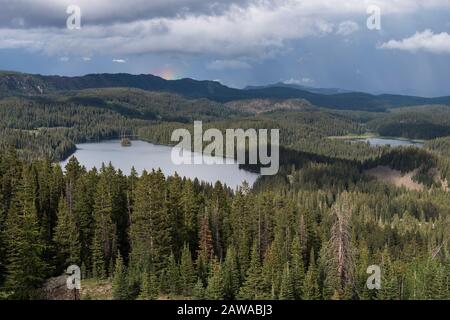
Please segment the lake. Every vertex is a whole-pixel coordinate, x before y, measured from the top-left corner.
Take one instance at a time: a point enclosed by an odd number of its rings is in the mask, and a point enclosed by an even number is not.
[[[139,174],[144,170],[150,171],[159,168],[166,176],[173,175],[177,172],[180,176],[207,182],[213,184],[218,181],[234,189],[246,181],[251,187],[260,175],[240,169],[238,163],[228,164],[219,164],[209,165],[205,164],[179,165],[174,164],[171,159],[171,155],[172,147],[156,145],[142,141],[132,141],[132,145],[128,147],[122,147],[119,140],[111,140],[102,142],[81,144],[77,145],[77,151],[71,156],[75,156],[79,162],[89,170],[95,167],[99,169],[103,163],[108,164],[110,161],[116,169],[121,169],[124,174],[129,174],[133,166]],[[69,159],[60,163],[64,169]],[[202,155],[196,154],[190,153],[188,154],[198,157]]]
[[[390,138],[378,137],[379,138],[375,138],[355,139],[351,141],[362,142],[368,142],[370,145],[375,146],[380,146],[389,145],[392,147],[406,146],[410,146],[423,147],[423,143],[411,140]]]

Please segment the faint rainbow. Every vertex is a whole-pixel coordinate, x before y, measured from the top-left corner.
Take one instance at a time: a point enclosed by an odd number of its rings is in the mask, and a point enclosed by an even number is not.
[[[167,68],[157,69],[152,73],[158,76],[167,80],[174,80],[182,78],[180,77],[182,76],[178,73],[172,68],[165,67]]]

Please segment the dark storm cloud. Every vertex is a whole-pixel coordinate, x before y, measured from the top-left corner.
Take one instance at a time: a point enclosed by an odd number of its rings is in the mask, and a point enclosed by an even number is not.
[[[133,0],[121,1],[97,0],[0,0],[0,28],[21,28],[54,27],[61,28],[65,27],[67,16],[66,10],[69,5],[77,5],[81,8],[83,17],[83,23],[88,24],[105,24],[131,22],[144,19],[161,18],[169,18],[178,17],[186,15],[196,15],[200,14],[211,15],[218,15],[233,6],[239,6],[244,8],[248,3],[256,1],[248,0]]]
[[[39,58],[43,59],[42,68],[45,72],[66,67],[61,73],[77,74],[84,70],[90,71],[152,72],[161,66],[174,64],[179,73],[200,78],[221,79],[232,85],[258,84],[281,81],[331,87],[341,86],[382,91],[384,87],[399,91],[405,88],[422,89],[428,93],[447,92],[448,75],[449,33],[448,22],[450,0],[230,0],[0,0],[0,69],[34,70],[41,65],[34,62]],[[368,4],[379,5],[382,15],[382,30],[369,30],[366,26]],[[67,7],[73,4],[80,5],[82,12],[82,28],[74,30],[66,27]],[[415,76],[416,68],[420,68],[420,77]],[[386,69],[383,77],[376,74]],[[181,65],[181,61],[195,61]],[[179,57],[172,62],[171,56]],[[22,54],[26,59],[20,60]]]

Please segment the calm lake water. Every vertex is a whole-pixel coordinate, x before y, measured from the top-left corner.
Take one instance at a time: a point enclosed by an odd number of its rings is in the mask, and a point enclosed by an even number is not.
[[[132,141],[131,147],[122,147],[119,140],[113,140],[104,142],[80,144],[76,146],[78,149],[74,155],[82,165],[89,169],[102,167],[102,163],[108,164],[110,161],[116,169],[121,169],[124,174],[129,174],[133,165],[139,175],[144,169],[148,171],[160,168],[163,173],[167,176],[172,175],[176,172],[181,176],[193,179],[197,178],[202,181],[213,183],[220,181],[233,189],[241,185],[245,180],[251,187],[254,183],[259,175],[239,169],[238,163],[230,164],[219,164],[209,165],[205,164],[179,165],[174,164],[171,159],[171,155],[172,147],[156,145],[141,141]],[[60,163],[64,169],[69,159]]]
[[[423,147],[423,143],[415,141],[409,140],[400,139],[388,138],[384,138],[381,137],[379,138],[356,139],[352,141],[363,142],[367,142],[371,145],[376,146],[390,145],[391,147],[406,146],[412,146]]]

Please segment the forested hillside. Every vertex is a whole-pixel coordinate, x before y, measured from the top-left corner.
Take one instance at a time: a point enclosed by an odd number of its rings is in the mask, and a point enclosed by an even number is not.
[[[15,148],[28,159],[45,156],[53,160],[61,160],[66,158],[75,151],[75,143],[115,138],[125,135],[136,135],[139,127],[151,126],[157,123],[174,121],[185,123],[197,120],[209,121],[213,119],[221,119],[244,114],[244,113],[225,108],[220,104],[206,100],[188,100],[179,96],[165,93],[154,93],[133,89],[105,89],[103,90],[89,90],[59,95],[24,97],[7,97],[0,100],[0,148],[4,150],[11,146]]]
[[[449,110],[448,106],[426,106],[375,112],[334,110],[317,106],[311,101],[279,98],[249,99],[225,103],[164,92],[153,92],[132,88],[105,88],[2,97],[0,104],[0,298],[38,298],[43,280],[62,274],[67,265],[76,264],[82,268],[82,277],[92,283],[111,283],[113,299],[450,299],[450,197],[442,182],[450,181]],[[78,143],[116,138],[126,135],[159,144],[171,144],[170,135],[174,129],[185,128],[192,130],[193,120],[202,120],[204,128],[280,129],[280,170],[277,176],[259,178],[254,186],[231,190],[219,182],[211,185],[174,176],[166,177],[159,171],[135,172],[128,176],[108,165],[87,172],[73,157],[64,170],[54,163],[71,156]],[[427,139],[424,149],[380,147],[349,141],[349,137],[370,133]],[[365,171],[384,165],[405,174],[414,172],[414,179],[424,187],[419,192],[397,187],[372,179]],[[371,265],[380,265],[382,270],[382,290],[367,290],[367,267]],[[63,79],[60,86],[70,86],[74,80]],[[258,171],[258,167],[242,166],[249,170]]]
[[[79,77],[68,77],[33,75],[14,72],[1,71],[0,76],[0,96],[17,95],[39,95],[52,93],[60,91],[67,91],[102,88],[118,88],[125,87],[141,89],[149,91],[168,92],[183,95],[190,98],[206,98],[213,101],[222,102],[251,99],[304,99],[317,106],[334,109],[375,111],[384,111],[393,108],[422,105],[441,104],[450,105],[450,97],[427,98],[411,96],[393,95],[373,95],[365,93],[355,92],[333,93],[326,92],[322,93],[313,90],[309,91],[304,89],[291,86],[273,86],[253,88],[245,90],[231,88],[214,81],[200,81],[191,79],[167,80],[153,75],[109,74],[91,74]]]
[[[173,94],[122,88],[77,91],[41,96],[17,97],[7,97],[0,99],[0,149],[5,151],[13,147],[23,159],[47,158],[54,161],[65,159],[75,151],[77,143],[117,138],[128,135],[158,144],[173,144],[170,140],[171,132],[178,127],[190,129],[194,120],[203,120],[205,129],[212,127],[224,130],[230,128],[280,129],[282,147],[304,153],[336,159],[363,161],[377,158],[389,151],[389,147],[373,147],[363,143],[354,143],[344,139],[329,139],[332,137],[361,135],[369,130],[378,130],[383,133],[390,127],[396,128],[398,135],[406,137],[432,137],[444,135],[449,125],[449,106],[428,106],[400,109],[383,113],[339,111],[320,108],[302,100],[249,100],[223,104],[204,99],[192,100]],[[439,155],[440,172],[446,177],[448,170],[445,144]],[[432,150],[436,143],[430,142],[427,146]],[[294,161],[289,154],[286,161]]]
[[[420,106],[418,107],[402,108],[393,110],[386,114],[369,122],[369,126],[371,127],[380,134],[385,136],[402,137],[413,139],[432,139],[436,137],[444,137],[450,135],[450,106]]]
[[[219,183],[213,186],[175,177],[165,177],[158,171],[144,172],[139,178],[135,172],[127,178],[110,166],[87,172],[72,158],[64,174],[59,167],[44,161],[23,164],[14,152],[2,156],[0,164],[1,192],[1,280],[4,296],[15,298],[36,298],[36,289],[45,278],[59,274],[70,264],[81,265],[84,279],[112,279],[114,299],[155,299],[161,297],[209,299],[449,299],[450,266],[448,256],[450,223],[448,193],[438,189],[428,192],[412,192],[388,187],[363,177],[353,165],[312,162],[291,170],[288,175],[261,181],[254,191],[244,187],[234,193]],[[382,289],[371,291],[366,288],[366,268],[374,263],[383,268]]]

